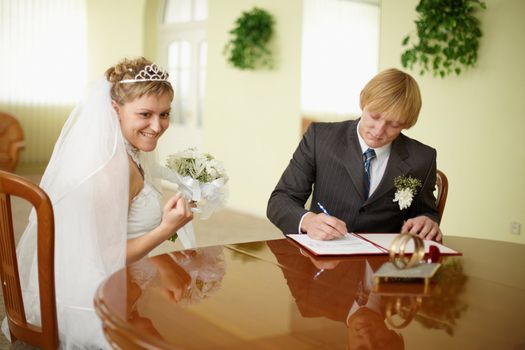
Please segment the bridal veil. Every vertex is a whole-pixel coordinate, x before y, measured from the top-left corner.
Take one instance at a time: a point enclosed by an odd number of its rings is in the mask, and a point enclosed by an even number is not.
[[[55,272],[58,324],[62,349],[96,349],[108,347],[101,330],[101,323],[94,311],[93,299],[96,289],[107,276],[125,265],[127,216],[129,191],[129,171],[127,155],[117,115],[111,106],[110,83],[101,79],[90,86],[86,96],[72,112],[62,130],[40,185],[47,192],[53,204],[55,219]],[[28,320],[39,324],[39,299],[37,279],[36,240],[36,218],[33,211],[29,219],[29,223],[19,243],[17,250],[24,301]]]

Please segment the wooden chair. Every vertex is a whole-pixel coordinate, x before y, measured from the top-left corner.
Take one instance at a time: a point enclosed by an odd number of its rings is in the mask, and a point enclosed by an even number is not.
[[[21,151],[25,148],[24,136],[22,128],[18,120],[12,116],[8,114],[0,112],[0,170],[15,172],[20,156]]]
[[[448,193],[448,180],[446,176],[443,172],[438,169],[437,171],[436,178],[436,185],[437,189],[436,202],[437,209],[441,218],[442,218],[447,197]]]
[[[58,349],[59,343],[55,294],[54,269],[54,220],[52,204],[48,196],[40,187],[21,177],[4,171],[0,171],[0,275],[8,324],[12,342],[19,340],[42,349]],[[40,299],[41,327],[27,322],[23,303],[14,238],[10,195],[20,197],[30,202],[36,210],[38,230],[37,242],[38,264],[38,280]]]

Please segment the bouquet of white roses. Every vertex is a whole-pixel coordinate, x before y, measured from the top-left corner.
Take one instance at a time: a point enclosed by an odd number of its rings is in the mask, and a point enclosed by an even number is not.
[[[185,193],[188,198],[196,203],[197,207],[192,209],[195,212],[200,213],[200,218],[204,220],[209,218],[214,211],[223,207],[226,203],[226,199],[228,192],[227,184],[228,178],[221,162],[214,158],[211,154],[198,151],[196,148],[189,148],[183,151],[169,155],[166,161],[166,167],[176,174],[168,174],[168,178],[179,184],[181,190]],[[195,237],[193,230],[193,224],[190,222],[179,231],[179,235],[176,234],[169,240],[174,241],[179,237],[184,248],[192,248],[196,246]]]
[[[198,181],[203,184],[211,182],[220,179],[224,179],[224,183],[228,180],[223,165],[211,155],[208,153],[203,153],[194,148],[190,148],[185,150],[168,156],[167,163],[166,162],[167,167],[178,172],[181,176],[189,176],[193,179]]]
[[[216,159],[210,154],[201,152],[194,148],[190,148],[168,156],[166,163],[166,167],[179,174],[183,183],[184,187],[190,191],[189,195],[194,202],[195,200],[197,207],[194,211],[200,213],[200,219],[208,219],[214,211],[221,208],[225,205],[227,194],[227,188],[226,184],[228,180],[225,170],[221,162]]]

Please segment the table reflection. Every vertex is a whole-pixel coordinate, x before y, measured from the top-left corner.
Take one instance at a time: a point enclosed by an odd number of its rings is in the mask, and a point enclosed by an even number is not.
[[[155,328],[151,320],[139,313],[139,306],[144,298],[151,294],[158,295],[168,302],[184,306],[197,303],[204,299],[209,297],[219,289],[226,270],[226,265],[222,246],[203,248],[171,253],[144,259],[127,267],[127,321],[135,327],[150,335],[163,339],[161,335]]]
[[[331,258],[314,257],[289,241],[267,241],[268,246],[276,258],[299,310],[303,317],[323,317],[345,323],[347,328],[348,349],[404,349],[403,336],[396,330],[405,327],[414,320],[422,324],[425,328],[442,329],[451,335],[457,320],[468,307],[460,298],[467,280],[459,260],[446,259],[433,280],[430,289],[426,290],[422,283],[413,282],[383,283],[374,289],[373,274],[387,259],[382,256]]]
[[[115,273],[101,285],[95,298],[96,309],[102,320],[107,337],[125,349],[143,348],[220,350],[311,349],[343,350],[356,348],[427,349],[519,349],[524,343],[522,326],[525,321],[524,280],[519,267],[525,264],[525,246],[457,238],[447,240],[447,244],[464,253],[462,257],[445,257],[439,270],[427,289],[423,283],[382,283],[377,287],[372,285],[372,275],[388,258],[383,256],[365,257],[317,258],[308,254],[286,239],[197,249],[152,257]]]

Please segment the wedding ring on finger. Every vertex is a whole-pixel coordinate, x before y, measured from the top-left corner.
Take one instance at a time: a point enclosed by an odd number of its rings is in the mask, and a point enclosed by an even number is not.
[[[202,210],[197,207],[197,201],[191,199],[187,201],[189,202],[188,203],[191,211],[195,213],[200,213],[201,211]]]
[[[389,254],[392,264],[399,269],[405,269],[410,268],[418,264],[423,259],[425,252],[424,244],[422,239],[418,236],[414,234],[408,233],[402,233],[395,237],[390,248]],[[411,241],[413,241],[414,245],[412,254],[410,258],[405,256],[407,245]]]

